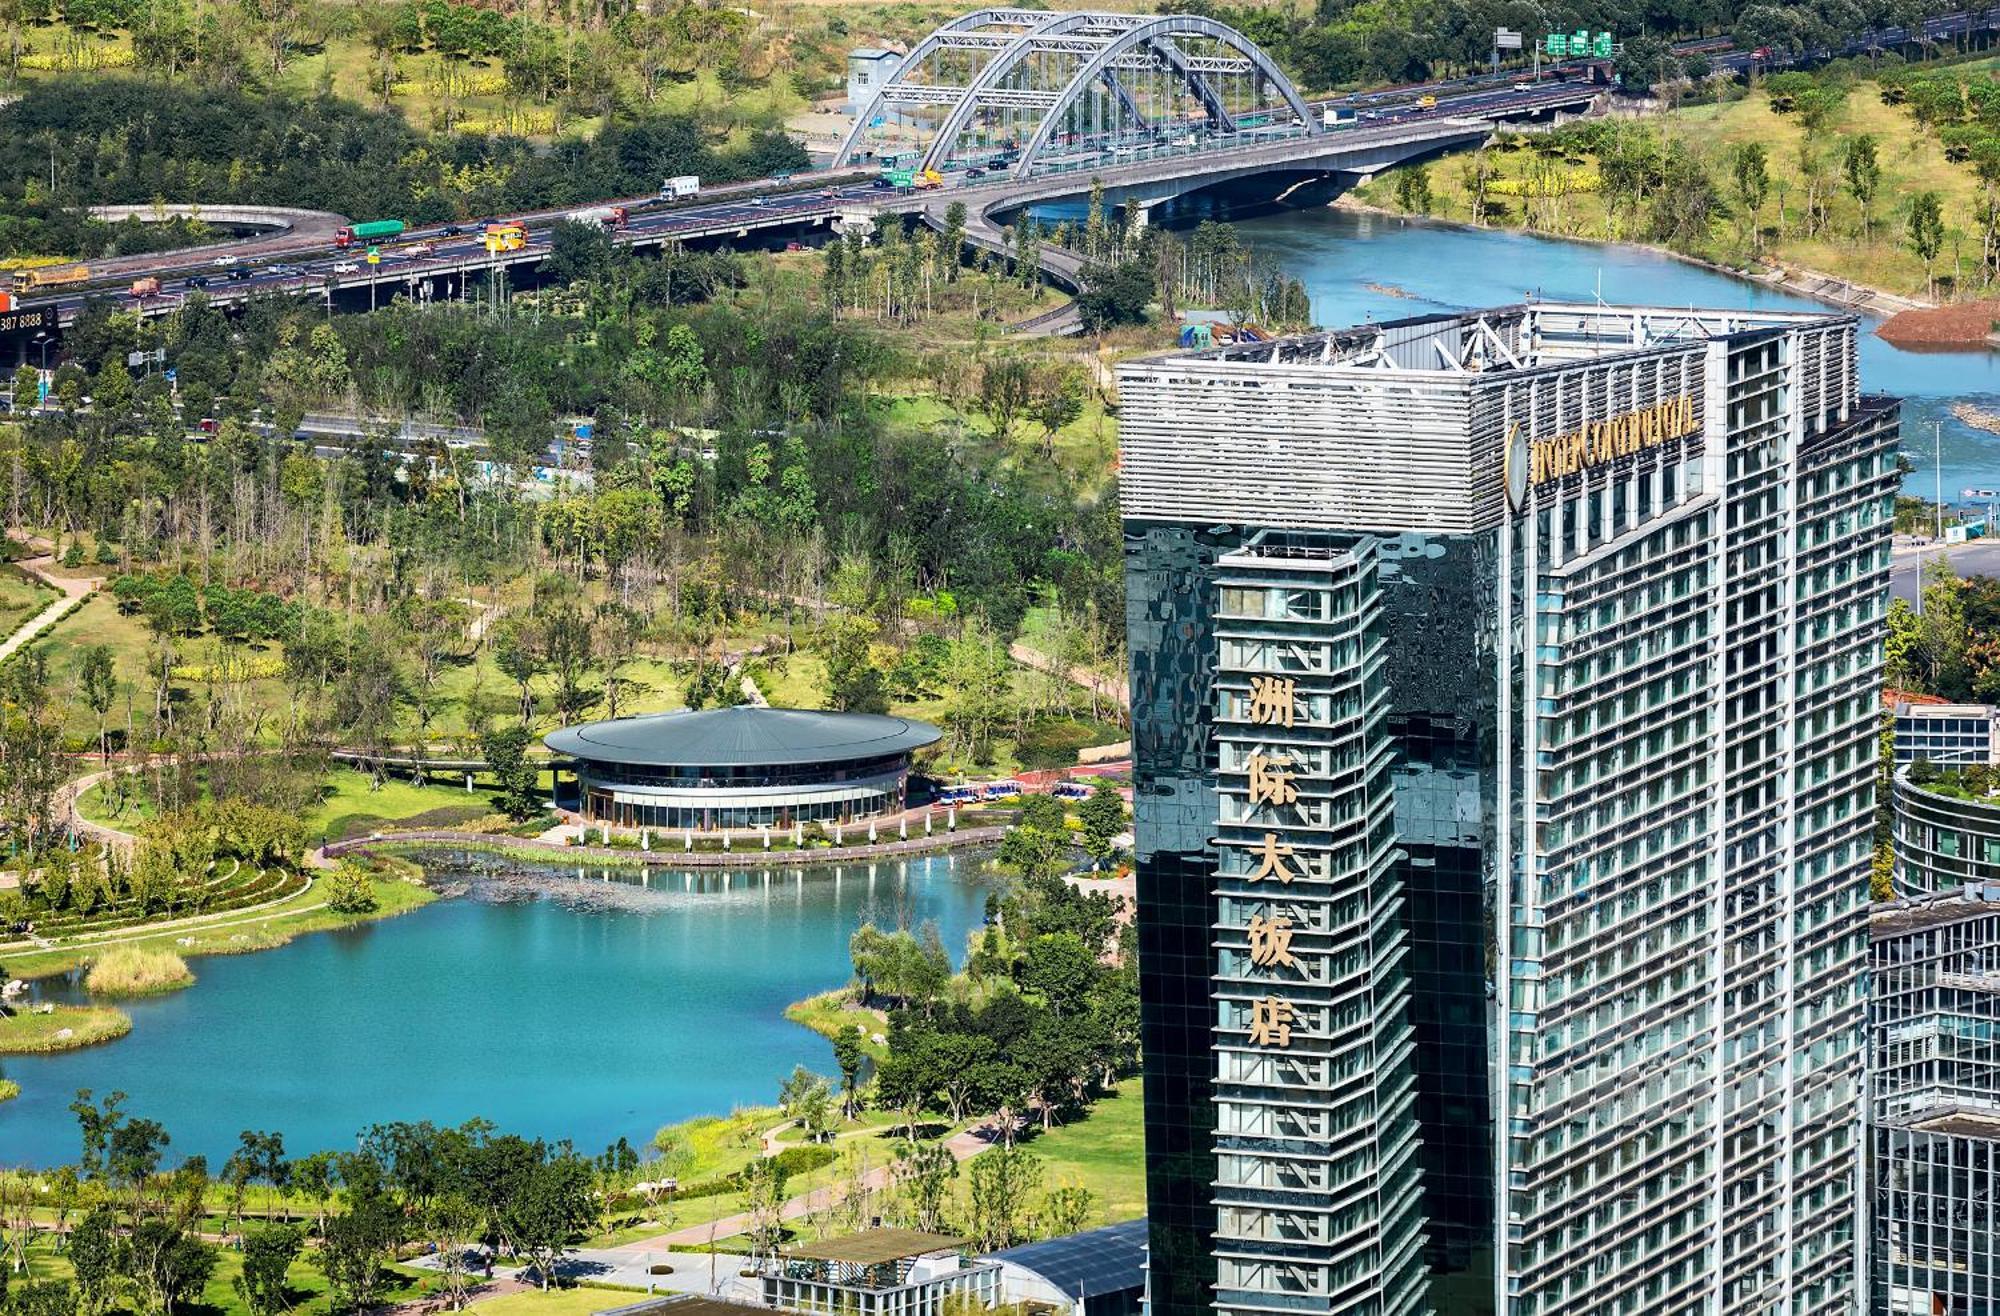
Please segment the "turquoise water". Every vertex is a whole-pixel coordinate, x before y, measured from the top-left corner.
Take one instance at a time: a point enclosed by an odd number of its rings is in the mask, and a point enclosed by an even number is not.
[[[1315,209],[1238,221],[1244,245],[1273,256],[1309,289],[1316,324],[1336,326],[1514,302],[1531,293],[1549,299],[1680,306],[1830,309],[1822,303],[1777,292],[1647,251],[1554,240],[1496,231],[1470,231],[1401,223],[1393,218]],[[2000,413],[2000,354],[1989,352],[1911,352],[1893,347],[1873,334],[1876,319],[1864,323],[1860,352],[1864,388],[1905,396],[1904,450],[1917,471],[1905,483],[1911,493],[1934,496],[1932,420],[1940,421],[1945,501],[1956,502],[1965,488],[2000,488],[2000,437],[1960,423],[1947,408],[1962,399],[1987,412]]]
[[[129,1092],[128,1110],[163,1122],[175,1157],[204,1152],[217,1165],[244,1128],[281,1130],[289,1152],[347,1148],[367,1124],[395,1119],[456,1123],[480,1115],[521,1134],[570,1139],[592,1154],[624,1135],[639,1145],[662,1123],[772,1100],[795,1063],[833,1073],[829,1045],[781,1017],[785,1004],[848,979],[847,938],[866,917],[888,925],[934,920],[955,957],[983,913],[986,885],[977,857],[939,855],[879,866],[705,876],[654,875],[650,888],[549,874],[570,891],[534,893],[518,882],[476,882],[471,892],[399,918],[336,933],[309,935],[269,952],[194,960],[198,983],[170,997],[130,1004],[134,1030],[123,1040],[84,1052],[0,1060],[0,1073],[22,1084],[22,1097],[0,1106],[0,1164],[57,1164],[77,1157],[76,1124],[66,1108],[78,1087]]]
[[[357,1130],[377,1120],[490,1118],[509,1130],[571,1139],[590,1152],[623,1135],[640,1141],[662,1122],[768,1100],[796,1062],[831,1069],[827,1044],[781,1019],[783,1005],[847,977],[846,938],[865,916],[889,923],[936,920],[954,953],[981,916],[985,891],[975,860],[938,857],[866,870],[699,879],[691,891],[677,878],[593,909],[500,887],[347,933],[309,936],[275,952],[197,961],[197,986],[167,999],[133,1004],[134,1033],[118,1043],[73,1055],[0,1061],[0,1075],[22,1082],[23,1097],[0,1106],[0,1163],[56,1163],[76,1156],[75,1126],[65,1107],[78,1087],[127,1090],[130,1110],[165,1122],[176,1154],[226,1155],[241,1128],[280,1128],[293,1152],[350,1145]],[[1338,325],[1542,297],[1676,305],[1825,308],[1650,253],[1497,233],[1438,229],[1317,210],[1242,221],[1241,236],[1307,282],[1318,323]],[[1960,424],[1945,409],[1957,399],[2000,413],[2000,357],[1987,353],[1916,354],[1864,334],[1861,357],[1867,387],[1908,397],[1905,432],[1914,492],[1931,491],[1930,419],[1942,420],[1945,491],[2000,486],[2000,438]]]

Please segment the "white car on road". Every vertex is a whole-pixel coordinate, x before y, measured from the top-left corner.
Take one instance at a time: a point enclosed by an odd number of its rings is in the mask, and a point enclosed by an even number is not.
[[[341,261],[334,264],[333,269],[336,274],[348,274],[358,272],[359,266],[357,262],[351,261]]]

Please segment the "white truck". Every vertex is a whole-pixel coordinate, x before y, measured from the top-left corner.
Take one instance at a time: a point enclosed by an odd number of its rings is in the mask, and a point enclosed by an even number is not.
[[[696,196],[700,189],[700,177],[693,175],[683,175],[669,178],[664,181],[660,194],[663,199],[683,199]]]
[[[607,229],[623,229],[629,216],[625,206],[598,206],[569,212],[565,217],[569,221],[575,223],[599,225]]]

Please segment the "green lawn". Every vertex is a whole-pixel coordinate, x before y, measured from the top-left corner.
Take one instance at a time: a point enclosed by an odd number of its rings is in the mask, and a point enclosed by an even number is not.
[[[190,1307],[206,1316],[249,1316],[249,1307],[234,1285],[241,1274],[242,1253],[231,1246],[216,1249],[216,1265],[197,1302]],[[291,1266],[288,1276],[291,1303],[287,1316],[328,1316],[332,1308],[325,1277],[313,1262],[310,1248]],[[70,1280],[74,1273],[67,1256],[53,1251],[46,1234],[39,1234],[27,1248],[28,1276],[38,1280]],[[435,1279],[393,1268],[382,1299],[388,1303],[420,1298],[435,1286]],[[617,1295],[599,1292],[599,1298],[612,1298],[601,1306],[620,1306]],[[105,1316],[122,1316],[131,1309],[114,1305]],[[600,1308],[573,1308],[579,1316]],[[15,1276],[17,1284],[25,1277]]]
[[[58,597],[57,593],[13,564],[0,565],[0,639],[4,637],[29,618],[40,612]]]
[[[123,1012],[108,1006],[65,1006],[48,1013],[21,1012],[0,1019],[0,1054],[43,1054],[73,1050],[119,1038],[131,1030],[131,1020]]]
[[[1024,1145],[1045,1161],[1043,1188],[1074,1182],[1089,1189],[1095,1196],[1091,1226],[1138,1218],[1146,1213],[1142,1086],[1137,1078],[1125,1080],[1114,1094],[1099,1100],[1084,1119],[1033,1135]]]
[[[445,827],[493,814],[488,791],[478,785],[469,793],[461,781],[456,785],[431,784],[419,787],[404,778],[390,777],[377,789],[367,772],[341,768],[328,775],[328,789],[317,809],[305,819],[316,837],[335,840],[359,836],[394,825]]]
[[[483,1316],[590,1316],[594,1313],[631,1304],[634,1300],[631,1292],[605,1288],[580,1287],[576,1288],[510,1294],[474,1302],[467,1309]]]

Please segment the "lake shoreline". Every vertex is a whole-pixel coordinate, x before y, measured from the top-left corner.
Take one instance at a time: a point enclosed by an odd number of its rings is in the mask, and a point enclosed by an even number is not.
[[[1529,236],[1546,240],[1641,251],[1762,288],[1790,293],[1845,310],[1886,317],[1908,310],[1932,309],[1933,304],[1817,270],[1781,267],[1772,275],[1763,275],[1651,243],[1548,232],[1531,226],[1493,224],[1428,215],[1412,215],[1364,201],[1349,193],[1334,199],[1330,208],[1353,214],[1395,220],[1409,225],[1472,232],[1485,232]]]

